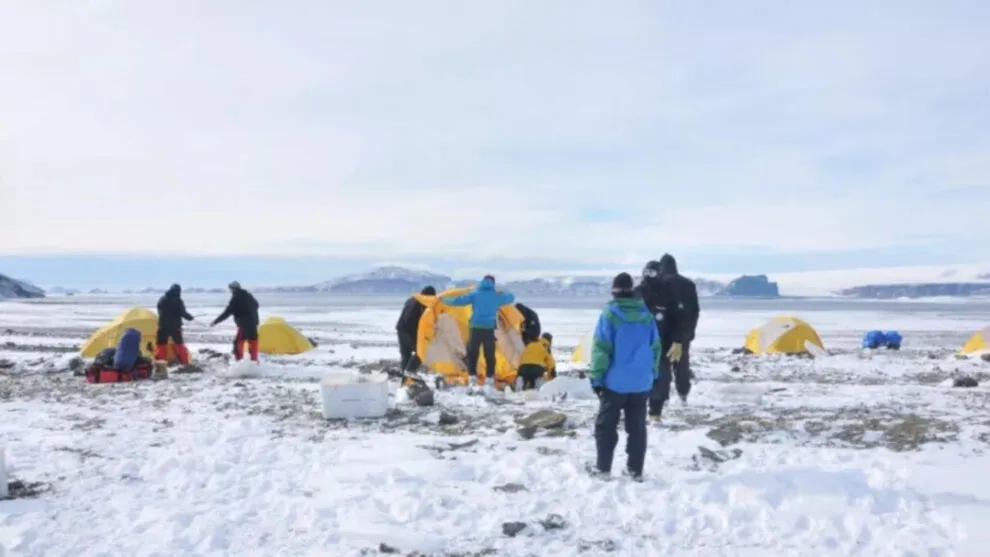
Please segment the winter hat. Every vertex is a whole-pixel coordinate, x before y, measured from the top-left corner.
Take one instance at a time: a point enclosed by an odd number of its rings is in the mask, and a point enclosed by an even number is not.
[[[420,294],[423,295],[428,295],[432,296],[436,295],[436,291],[434,287],[432,286],[426,286],[421,290]]]
[[[495,282],[495,278],[494,276],[490,274],[486,274],[485,276],[484,274],[483,280],[489,280],[494,283]]]
[[[633,280],[630,274],[623,272],[615,276],[612,282],[612,294],[618,296],[627,296],[631,295],[634,287]]]
[[[233,290],[237,290],[241,288],[241,284],[237,281],[233,281],[228,284],[229,289]]]
[[[552,343],[553,338],[552,334],[548,332],[545,332],[540,336],[549,343]]]

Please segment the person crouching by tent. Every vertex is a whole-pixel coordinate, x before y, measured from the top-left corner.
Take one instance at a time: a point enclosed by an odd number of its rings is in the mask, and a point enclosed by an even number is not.
[[[405,303],[396,324],[396,328],[400,354],[400,365],[401,371],[414,371],[420,367],[421,359],[415,354],[419,323],[426,308],[415,296],[410,296]],[[429,296],[436,296],[436,289],[432,286],[425,286],[419,294]]]
[[[167,360],[167,349],[169,340],[172,341],[176,357],[181,365],[189,365],[189,353],[184,344],[182,327],[183,320],[190,321],[194,320],[193,316],[189,314],[181,297],[181,286],[173,283],[157,303],[158,319],[158,325],[156,336],[155,360]]]
[[[627,457],[626,472],[635,479],[642,479],[647,443],[647,405],[658,371],[661,354],[661,342],[654,316],[642,300],[634,295],[633,278],[627,273],[621,273],[614,278],[612,286],[613,299],[600,314],[593,336],[591,363],[589,374],[592,386],[601,401],[595,424],[597,462],[587,467],[594,476],[606,476],[610,474],[618,439],[617,431],[620,415],[624,414],[625,428],[628,436],[626,449]]]
[[[133,328],[129,328],[124,331],[119,340],[113,358],[113,366],[115,370],[122,372],[131,373],[140,360],[141,348],[141,332]]]
[[[551,333],[543,333],[541,337],[530,341],[526,345],[521,356],[517,382],[520,390],[538,389],[543,381],[552,379],[556,377],[556,371],[555,360],[551,352],[552,337]]]
[[[469,336],[466,348],[468,373],[479,385],[485,385],[488,378],[494,382],[496,364],[495,351],[495,331],[497,324],[498,311],[501,306],[513,303],[515,299],[513,293],[496,290],[495,281],[493,275],[485,275],[475,290],[463,295],[440,299],[449,306],[471,306],[472,312],[469,322]],[[484,354],[487,368],[485,376],[477,377],[477,361],[482,349]]]
[[[258,312],[259,305],[253,294],[242,288],[238,281],[233,281],[228,285],[232,296],[225,310],[210,324],[211,328],[233,316],[237,331],[234,342],[234,348],[233,353],[237,361],[243,360],[244,352],[244,343],[247,342],[251,360],[258,363],[258,330],[260,321]]]
[[[528,345],[531,341],[535,341],[541,336],[541,325],[538,314],[531,308],[521,303],[516,302],[515,305],[516,309],[520,312],[523,317],[523,321],[520,332],[524,343]]]

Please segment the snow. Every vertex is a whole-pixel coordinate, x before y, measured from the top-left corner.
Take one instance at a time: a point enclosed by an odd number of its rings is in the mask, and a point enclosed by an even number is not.
[[[979,305],[941,304],[766,302],[706,304],[692,357],[698,378],[687,406],[673,402],[660,424],[651,423],[645,482],[592,480],[583,468],[594,455],[593,424],[596,402],[586,381],[570,375],[569,352],[594,322],[599,305],[533,305],[553,337],[562,375],[533,394],[508,394],[499,404],[457,389],[438,390],[436,407],[419,408],[396,392],[387,417],[344,424],[322,419],[319,380],[329,375],[359,376],[359,369],[378,369],[397,358],[393,327],[398,305],[309,296],[263,297],[264,315],[280,315],[320,342],[318,349],[300,356],[263,357],[259,377],[247,380],[226,375],[229,366],[200,349],[229,353],[232,326],[189,325],[186,336],[206,373],[170,375],[169,380],[94,386],[63,371],[84,336],[128,306],[153,304],[153,297],[76,296],[70,299],[4,302],[0,316],[0,359],[16,366],[0,373],[0,437],[11,479],[51,487],[35,497],[0,501],[0,556],[102,555],[305,556],[376,554],[380,544],[427,555],[494,550],[500,555],[983,555],[990,536],[983,525],[990,517],[990,482],[984,481],[990,437],[985,410],[990,388],[957,389],[946,384],[953,374],[990,375],[987,362],[955,359],[953,353],[990,315]],[[748,329],[782,312],[796,314],[818,327],[830,354],[817,360],[732,355]],[[546,407],[567,415],[567,425],[529,438],[517,433],[514,419]],[[907,341],[900,352],[858,350],[861,332],[875,327],[899,329]],[[204,322],[221,310],[225,297],[189,296],[186,304]],[[506,522],[526,523],[516,538],[502,534]],[[621,445],[616,454],[618,470],[624,457]]]

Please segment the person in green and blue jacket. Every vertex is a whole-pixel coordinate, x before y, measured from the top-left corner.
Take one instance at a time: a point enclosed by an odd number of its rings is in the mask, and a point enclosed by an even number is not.
[[[610,475],[618,438],[618,423],[623,413],[627,435],[627,458],[626,473],[638,480],[642,478],[647,444],[647,407],[652,389],[658,373],[661,354],[661,341],[654,317],[642,300],[634,295],[633,278],[627,273],[621,273],[614,278],[612,285],[612,300],[601,313],[594,332],[589,377],[593,388],[601,401],[595,424],[597,462],[587,468],[595,475]]]

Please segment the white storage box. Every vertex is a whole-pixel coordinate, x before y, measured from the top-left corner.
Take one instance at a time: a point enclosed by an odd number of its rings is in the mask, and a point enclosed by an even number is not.
[[[387,376],[378,374],[374,375],[357,375],[336,374],[325,377],[320,383],[323,406],[323,415],[327,419],[380,418],[385,416],[389,406],[389,388]]]
[[[8,489],[8,479],[5,458],[5,449],[0,446],[0,499],[4,499],[9,496]]]

